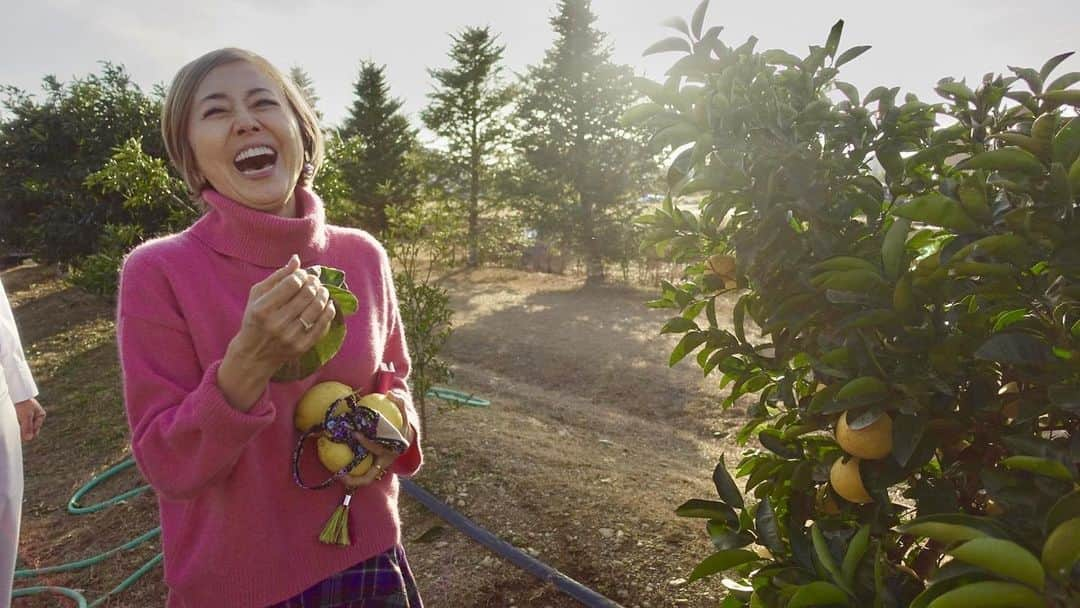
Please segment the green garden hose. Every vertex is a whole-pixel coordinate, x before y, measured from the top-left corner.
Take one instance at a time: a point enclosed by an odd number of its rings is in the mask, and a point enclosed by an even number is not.
[[[12,594],[12,598],[41,594],[63,595],[76,601],[78,608],[95,608],[112,596],[125,590],[162,561],[163,556],[160,552],[122,582],[115,588],[88,605],[86,598],[80,592],[69,588],[49,586],[39,586],[15,589]],[[140,486],[98,503],[86,506],[79,505],[80,499],[99,484],[134,465],[133,459],[128,458],[94,477],[74,494],[67,505],[68,512],[77,515],[97,512],[149,490],[149,485]],[[14,579],[28,579],[56,573],[73,571],[97,564],[120,552],[131,549],[160,536],[161,530],[159,526],[134,539],[100,554],[80,560],[59,565],[36,569],[22,569],[15,572]]]
[[[140,486],[94,504],[82,506],[79,501],[98,485],[136,464],[133,459],[128,458],[94,477],[74,494],[67,505],[68,513],[79,515],[97,512],[150,490],[150,485]],[[118,586],[90,604],[79,591],[65,587],[39,586],[15,589],[12,594],[12,598],[41,594],[52,594],[65,596],[76,601],[78,608],[95,608],[112,596],[126,590],[150,570],[162,562],[163,555],[159,552]],[[120,552],[132,549],[159,536],[162,528],[156,527],[134,539],[104,552],[81,560],[44,568],[16,570],[14,579],[29,579],[56,573],[74,571],[100,563]],[[442,387],[432,387],[426,395],[463,405],[475,407],[485,407],[490,405],[489,401],[469,394]]]

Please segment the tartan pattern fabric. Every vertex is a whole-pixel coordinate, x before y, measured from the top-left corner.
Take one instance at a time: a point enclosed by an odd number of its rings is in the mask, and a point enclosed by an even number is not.
[[[294,597],[274,605],[269,608],[424,608],[402,545],[398,544],[389,550],[334,575],[316,584]]]

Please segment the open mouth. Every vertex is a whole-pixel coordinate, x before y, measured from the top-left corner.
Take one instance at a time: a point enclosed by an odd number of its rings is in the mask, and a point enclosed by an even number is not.
[[[277,157],[277,152],[268,146],[261,145],[243,149],[234,159],[234,165],[239,172],[245,175],[255,175],[260,174],[273,168],[276,163]]]

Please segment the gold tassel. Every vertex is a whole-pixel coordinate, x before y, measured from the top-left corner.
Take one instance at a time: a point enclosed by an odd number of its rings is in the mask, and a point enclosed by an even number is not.
[[[342,505],[338,506],[327,523],[319,537],[320,542],[326,544],[346,546],[351,544],[348,527],[349,515],[349,506],[351,499],[351,493],[345,493]]]

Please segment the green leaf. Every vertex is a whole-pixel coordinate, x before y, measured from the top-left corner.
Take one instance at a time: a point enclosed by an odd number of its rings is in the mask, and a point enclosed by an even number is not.
[[[828,57],[833,57],[837,51],[841,36],[844,23],[844,20],[839,20],[832,27],[825,45],[825,51]]]
[[[1068,90],[1049,91],[1043,94],[1042,98],[1052,106],[1069,105],[1080,107],[1080,89],[1066,89]]]
[[[882,259],[883,267],[887,277],[892,280],[897,279],[906,266],[906,257],[905,246],[911,223],[909,219],[900,217],[896,219],[890,227],[885,236],[882,246]]]
[[[696,331],[685,334],[673,350],[669,359],[669,368],[675,365],[707,340],[707,332]]]
[[[869,45],[860,45],[848,49],[839,56],[834,64],[835,67],[839,67],[853,60],[873,47]]]
[[[326,266],[314,266],[309,271],[317,269],[317,273],[321,284],[325,286],[330,285],[345,289],[345,275],[344,271],[334,268]]]
[[[666,19],[661,23],[663,25],[684,33],[686,36],[690,36],[690,30],[685,20],[680,17],[674,16]]]
[[[795,67],[801,64],[801,58],[781,49],[771,49],[764,52],[762,56],[766,63],[774,65],[782,65],[788,67]]]
[[[769,498],[765,497],[758,505],[755,514],[755,528],[758,538],[758,542],[767,548],[772,552],[778,554],[784,551],[785,547],[779,535],[779,529],[775,513]]]
[[[863,524],[851,540],[841,566],[841,573],[843,578],[844,584],[850,588],[854,583],[857,568],[869,546],[870,530],[870,525]]]
[[[334,303],[335,307],[338,312],[346,317],[355,313],[358,308],[358,300],[351,292],[333,285],[324,285],[328,291],[331,299]]]
[[[1045,89],[1047,92],[1066,89],[1080,81],[1080,72],[1070,72],[1059,77],[1050,83]]]
[[[992,332],[998,332],[1021,320],[1027,316],[1028,312],[1027,308],[1023,308],[1000,312],[996,317]]]
[[[654,102],[646,102],[630,108],[620,117],[620,123],[626,126],[635,126],[654,116],[663,110],[663,106]]]
[[[893,419],[893,443],[892,458],[902,467],[906,467],[910,459],[923,439],[928,423],[927,417],[921,415],[898,414]]]
[[[913,199],[902,205],[893,208],[892,213],[896,216],[936,226],[953,229],[962,232],[973,232],[979,227],[976,223],[963,209],[960,203],[940,193],[934,192]]]
[[[887,284],[878,272],[859,269],[858,270],[836,271],[829,271],[815,277],[811,282],[815,287],[824,290],[836,290],[863,293],[874,292]]]
[[[1080,117],[1072,117],[1058,132],[1054,137],[1053,142],[1053,151],[1052,155],[1055,162],[1061,163],[1062,167],[1070,167],[1080,156]]]
[[[774,429],[767,429],[759,433],[758,438],[762,445],[771,452],[787,459],[798,459],[803,457],[803,449],[796,443],[788,443],[781,439],[779,430]]]
[[[698,330],[699,328],[695,322],[682,316],[678,316],[670,319],[662,328],[660,332],[662,334],[673,333],[684,333],[693,330]]]
[[[1067,467],[1060,462],[1053,460],[1038,457],[1017,455],[1003,459],[1001,462],[1007,468],[1026,471],[1032,473],[1065,481],[1072,481],[1073,477]]]
[[[657,42],[647,48],[642,54],[644,56],[667,52],[676,52],[676,51],[688,53],[692,53],[692,48],[689,42],[683,38],[672,36]]]
[[[976,358],[1004,363],[1028,365],[1042,365],[1052,360],[1052,353],[1050,348],[1045,342],[1029,334],[1011,333],[1000,333],[992,336],[978,348],[974,354]]]
[[[1074,52],[1070,51],[1055,56],[1048,60],[1042,67],[1039,72],[1040,77],[1044,82],[1053,70],[1065,60],[1074,54]]]
[[[754,539],[753,536],[746,532],[740,532],[728,525],[728,522],[719,520],[708,520],[706,528],[715,549],[720,550],[738,549],[753,543]]]
[[[859,105],[859,96],[858,89],[850,83],[839,81],[834,82],[834,86],[845,95],[853,106]]]
[[[750,294],[745,294],[739,298],[733,311],[733,323],[735,335],[738,340],[741,344],[745,344],[746,340],[744,326],[744,321],[747,303]]]
[[[860,376],[849,381],[841,388],[836,395],[837,400],[851,400],[863,398],[868,396],[881,397],[888,394],[889,390],[887,385],[878,378],[871,376]]]
[[[309,376],[328,362],[336,355],[344,341],[346,329],[343,319],[344,313],[339,309],[327,333],[310,349],[297,359],[285,363],[273,375],[272,380],[278,382],[289,382],[301,379]]]
[[[694,37],[700,39],[705,15],[709,4],[709,0],[702,0],[696,8],[692,16],[691,23],[691,27]]]
[[[1044,526],[1044,531],[1048,534],[1066,521],[1080,516],[1080,488],[1067,494],[1057,501],[1049,511]]]
[[[738,525],[738,519],[733,508],[724,502],[698,499],[691,499],[679,506],[675,511],[678,516],[690,518],[697,518],[723,521],[734,527]]]
[[[691,582],[721,572],[728,570],[740,565],[762,559],[755,552],[739,549],[718,552],[708,557],[696,566],[691,573],[687,581]]]
[[[850,606],[849,597],[844,591],[835,585],[821,580],[797,587],[786,608],[803,608],[815,606],[825,606],[839,604]]]
[[[742,495],[730,474],[726,468],[723,455],[714,470],[712,477],[715,487],[719,496],[728,504],[736,508],[744,508],[744,501]]]
[[[987,533],[972,527],[956,524],[943,523],[931,521],[921,522],[916,521],[899,527],[900,533],[929,538],[939,542],[949,544],[959,541],[985,537]]]
[[[815,522],[811,527],[811,537],[814,550],[817,557],[821,565],[825,570],[834,580],[837,584],[842,584],[842,577],[829,548],[826,540],[820,529],[819,525]]]
[[[972,539],[947,552],[959,560],[982,568],[1002,577],[1009,578],[1025,583],[1039,590],[1043,589],[1045,574],[1038,558],[1016,543],[1007,540],[989,537]]]
[[[1025,150],[1013,147],[1009,147],[978,154],[960,163],[956,168],[961,169],[981,169],[997,171],[1014,172],[1035,176],[1046,172],[1046,168],[1038,158]]]
[[[958,608],[962,607],[997,608],[1042,608],[1046,605],[1041,594],[1026,586],[1014,583],[999,581],[980,581],[960,586],[939,596],[929,604],[927,608]]]

